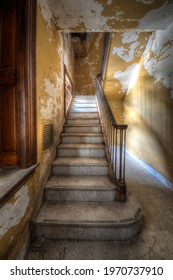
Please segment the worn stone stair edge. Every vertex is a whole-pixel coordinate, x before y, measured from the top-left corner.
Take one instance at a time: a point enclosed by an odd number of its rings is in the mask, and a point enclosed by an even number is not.
[[[84,133],[86,132],[79,133],[69,132],[70,133],[66,132],[64,133],[62,133],[61,136],[85,136],[83,137],[88,136],[95,136],[93,137],[98,136],[98,137],[102,136],[102,133],[86,133],[88,132]]]
[[[52,185],[47,185],[43,188],[46,190],[53,191],[81,191],[81,192],[86,191],[91,191],[95,192],[100,191],[105,191],[109,192],[111,191],[115,191],[116,185],[115,188],[113,187],[99,187],[101,186],[97,187],[93,186],[89,187],[85,186],[79,187],[72,186],[67,188],[68,187],[53,185],[55,184],[50,184]]]
[[[97,149],[101,150],[104,149],[104,144],[102,147],[101,145],[103,144],[100,144],[100,147],[99,144],[93,144],[93,147],[92,144],[86,144],[86,147],[85,144],[78,144],[74,143],[74,147],[73,144],[66,143],[62,143],[56,148],[59,149],[88,149],[86,150],[91,149]],[[89,146],[90,145],[92,146]]]
[[[129,219],[126,221],[119,221],[115,220],[115,221],[104,220],[100,221],[96,220],[90,221],[89,222],[86,220],[77,221],[73,222],[72,220],[63,220],[49,219],[45,219],[41,222],[36,222],[37,226],[41,225],[45,226],[50,225],[56,227],[78,227],[85,228],[83,227],[92,228],[108,228],[106,227],[113,228],[127,228],[137,223],[141,220],[142,215],[137,219],[133,218]]]
[[[91,128],[96,127],[100,127],[98,128],[103,127],[99,124],[82,124],[84,125],[78,124],[66,124],[65,122],[64,127],[93,127]]]

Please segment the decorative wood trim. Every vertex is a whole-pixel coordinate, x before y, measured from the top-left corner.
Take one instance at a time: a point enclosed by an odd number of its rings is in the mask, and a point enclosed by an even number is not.
[[[36,13],[37,1],[33,0],[19,0],[18,15],[19,13],[19,28],[18,32],[19,36],[18,43],[18,83],[19,105],[19,167],[23,168],[27,168],[31,166],[36,163],[37,158],[36,139],[36,87],[35,83],[36,73]]]

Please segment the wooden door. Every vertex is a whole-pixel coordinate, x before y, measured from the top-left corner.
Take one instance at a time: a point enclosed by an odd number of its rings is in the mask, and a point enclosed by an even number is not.
[[[0,5],[0,165],[17,165],[18,161],[18,111],[17,80],[17,40],[17,1],[0,0]]]

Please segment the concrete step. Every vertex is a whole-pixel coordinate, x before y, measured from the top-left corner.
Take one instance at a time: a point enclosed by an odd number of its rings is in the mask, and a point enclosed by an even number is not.
[[[94,118],[88,119],[90,118],[85,119],[81,119],[69,118],[71,119],[66,119],[66,124],[71,125],[88,125],[92,124],[92,125],[96,124],[100,124],[100,119],[98,118]]]
[[[58,146],[57,153],[57,157],[104,157],[105,155],[105,146],[102,144],[61,144]]]
[[[52,166],[52,174],[58,176],[91,176],[99,176],[99,175],[103,176],[107,176],[108,174],[108,163],[106,159],[104,158],[83,158],[78,157],[70,158],[64,157],[66,158],[58,158],[53,161]]]
[[[102,144],[103,142],[103,138],[102,134],[98,133],[62,133],[61,136],[62,143],[67,143],[71,144],[75,143],[79,143],[96,144]]]
[[[69,133],[67,132],[72,133],[70,132],[75,133],[80,133],[84,132],[88,133],[86,132],[91,133],[101,133],[102,131],[101,125],[69,125],[65,124],[64,127],[64,132],[67,133],[65,132]]]
[[[74,112],[98,112],[98,108],[96,107],[92,107],[94,108],[90,107],[92,108],[88,107],[70,107],[69,113]]]
[[[87,119],[87,118],[91,119],[92,118],[99,118],[99,113],[97,112],[69,112],[68,117],[69,118],[82,118]]]
[[[112,202],[47,202],[44,203],[34,224],[34,233],[37,238],[62,239],[106,240],[126,240],[135,236],[140,230],[142,219],[142,212],[139,203],[134,198],[132,194],[128,198],[126,203],[116,201]]]
[[[45,187],[45,197],[46,201],[115,201],[115,186],[110,180],[108,176],[86,176],[88,177],[80,176],[72,176],[62,177],[52,176]]]

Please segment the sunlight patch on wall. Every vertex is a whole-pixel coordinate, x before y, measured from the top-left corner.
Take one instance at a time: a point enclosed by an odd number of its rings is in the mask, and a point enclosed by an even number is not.
[[[127,67],[125,71],[119,71],[115,72],[114,77],[115,79],[119,80],[122,86],[121,90],[117,93],[124,93],[128,94],[132,88],[133,88],[137,81],[139,73],[139,69],[140,69],[139,63],[135,63]]]

